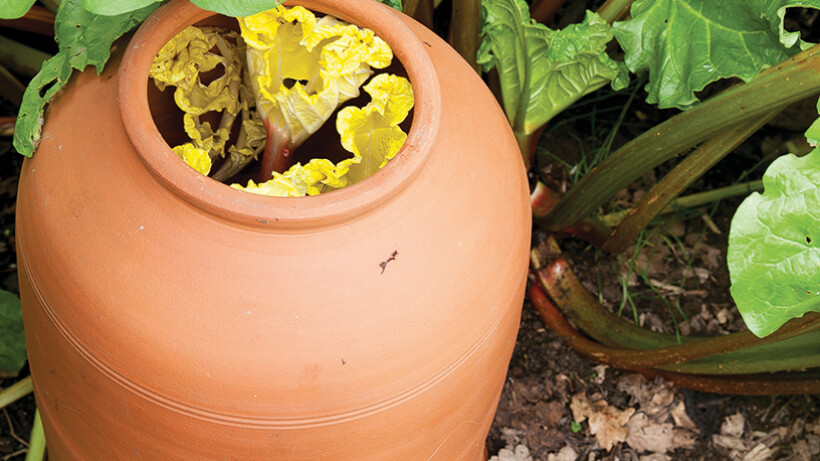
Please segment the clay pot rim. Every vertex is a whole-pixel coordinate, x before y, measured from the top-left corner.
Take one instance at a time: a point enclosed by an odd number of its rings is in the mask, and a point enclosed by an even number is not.
[[[199,8],[185,0],[174,0],[156,10],[140,27],[128,45],[119,72],[118,97],[123,124],[137,154],[158,181],[183,200],[220,219],[253,227],[279,230],[321,227],[338,224],[370,211],[385,203],[417,176],[432,150],[441,120],[440,89],[432,61],[413,32],[389,7],[373,1],[305,0],[287,4],[299,4],[313,10],[334,15],[357,25],[370,28],[390,45],[396,58],[402,63],[414,88],[415,104],[412,125],[404,145],[387,166],[361,182],[330,193],[307,197],[285,198],[262,196],[234,189],[197,172],[178,159],[157,129],[148,105],[148,71],[155,55],[168,40],[184,28],[216,14]]]

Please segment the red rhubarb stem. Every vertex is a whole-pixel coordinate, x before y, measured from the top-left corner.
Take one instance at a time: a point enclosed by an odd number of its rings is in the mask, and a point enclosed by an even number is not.
[[[273,124],[270,120],[266,120],[265,125],[267,133],[267,138],[261,161],[261,170],[259,180],[261,182],[265,182],[273,177],[273,172],[282,173],[286,171],[291,165],[292,161],[292,151],[287,133],[279,127]]]
[[[611,365],[630,371],[638,372],[650,378],[660,376],[677,386],[698,391],[739,395],[775,395],[798,394],[820,394],[820,374],[811,372],[762,374],[725,375],[718,376],[710,375],[696,375],[658,370],[637,366],[623,366],[620,359],[629,356],[651,355],[653,351],[639,351],[619,349],[602,345],[589,339],[582,333],[570,325],[563,315],[549,300],[542,289],[535,285],[531,285],[528,290],[528,297],[541,316],[546,326],[565,339],[570,347],[581,356],[594,362]]]

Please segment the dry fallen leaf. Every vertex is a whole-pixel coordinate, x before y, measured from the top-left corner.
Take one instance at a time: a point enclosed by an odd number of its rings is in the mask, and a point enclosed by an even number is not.
[[[714,445],[725,448],[735,450],[746,450],[747,448],[745,443],[741,439],[737,437],[716,434],[712,434],[712,441]]]
[[[673,459],[669,456],[664,454],[653,453],[653,454],[641,456],[638,459],[638,461],[670,461]]]
[[[772,459],[772,450],[764,444],[759,443],[741,459],[744,461],[766,461]]]
[[[721,425],[720,434],[726,436],[735,437],[739,437],[744,433],[745,418],[740,412],[726,417]]]
[[[566,445],[556,454],[549,454],[546,461],[576,461],[580,455],[570,446]]]
[[[634,408],[628,408],[623,411],[609,405],[605,400],[598,400],[594,402],[590,402],[584,393],[573,395],[570,407],[575,421],[581,422],[587,419],[590,433],[594,435],[600,447],[609,452],[616,444],[625,441],[628,431],[626,425],[635,410]]]
[[[695,431],[697,431],[697,427],[686,412],[685,406],[683,402],[679,402],[670,412],[676,426]]]
[[[520,444],[512,448],[508,446],[499,451],[498,455],[492,456],[489,461],[534,461],[528,449],[524,444]]]
[[[626,440],[630,447],[640,452],[652,452],[662,454],[672,451],[679,448],[691,448],[694,444],[694,438],[692,433],[687,430],[674,427],[672,423],[666,422],[655,422],[642,412],[638,412],[629,419],[628,426],[629,431]]]

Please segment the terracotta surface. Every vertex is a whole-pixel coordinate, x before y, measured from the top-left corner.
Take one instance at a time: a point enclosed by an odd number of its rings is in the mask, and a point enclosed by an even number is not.
[[[122,59],[120,49],[100,77],[90,71],[75,77],[50,108],[40,148],[25,164],[19,190],[17,228],[21,292],[30,364],[52,461],[136,459],[342,460],[480,459],[516,336],[526,275],[530,222],[527,182],[517,146],[500,109],[478,77],[443,41],[402,15],[374,2],[319,0],[300,3],[371,28],[388,41],[407,70],[418,97],[412,128],[402,152],[385,168],[359,184],[321,196],[302,198],[261,197],[235,190],[196,173],[177,158],[163,140],[149,114],[147,68],[162,44],[185,26],[212,14],[176,0],[158,10],[138,31]]]

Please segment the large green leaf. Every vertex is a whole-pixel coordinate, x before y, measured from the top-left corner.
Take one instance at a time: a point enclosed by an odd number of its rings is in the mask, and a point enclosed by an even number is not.
[[[727,259],[732,284],[731,293],[749,329],[755,334],[762,337],[773,332],[789,319],[799,317],[807,312],[820,311],[820,214],[820,148],[803,157],[797,157],[791,154],[779,158],[770,165],[763,177],[764,194],[755,193],[745,199],[738,209],[731,223]]]
[[[402,1],[400,0],[378,0],[378,1],[391,7],[399,11],[403,11]]]
[[[267,10],[274,8],[285,1],[283,0],[248,0],[244,1],[228,0],[190,0],[196,5],[203,9],[216,12],[225,15],[234,17],[249,16]]]
[[[787,32],[782,26],[787,7],[805,7],[820,8],[820,0],[637,0],[632,4],[631,19],[613,24],[613,32],[626,53],[625,61],[632,72],[649,71],[647,102],[658,104],[660,108],[676,107],[684,109],[697,102],[695,92],[702,90],[706,85],[719,79],[737,77],[748,82],[762,70],[774,65],[809,45],[799,40],[798,32]]]
[[[154,3],[138,10],[116,16],[104,16],[91,13],[83,8],[81,0],[62,0],[55,19],[55,38],[59,45],[59,52],[44,63],[40,71],[32,80],[25,92],[15,127],[14,138],[14,146],[22,155],[31,156],[39,143],[45,107],[67,81],[73,69],[81,70],[90,65],[95,66],[99,74],[110,55],[110,47],[117,38],[143,21],[159,4]]]
[[[109,16],[119,15],[141,9],[154,3],[159,2],[163,0],[119,0],[115,1],[107,0],[82,0],[83,7],[88,11],[95,14]]]
[[[13,294],[4,290],[0,290],[0,371],[15,373],[19,371],[24,365],[26,358],[26,353],[22,320],[20,303],[18,298]]]
[[[0,0],[0,19],[15,19],[24,15],[31,7],[36,0]]]
[[[576,100],[610,82],[615,89],[623,88],[629,82],[625,66],[609,58],[605,51],[606,45],[612,38],[609,25],[595,13],[588,11],[584,22],[555,31],[530,19],[527,3],[523,0],[485,0],[481,2],[482,22],[482,40],[476,60],[486,71],[494,67],[499,75],[504,109],[517,134],[530,134]]]

